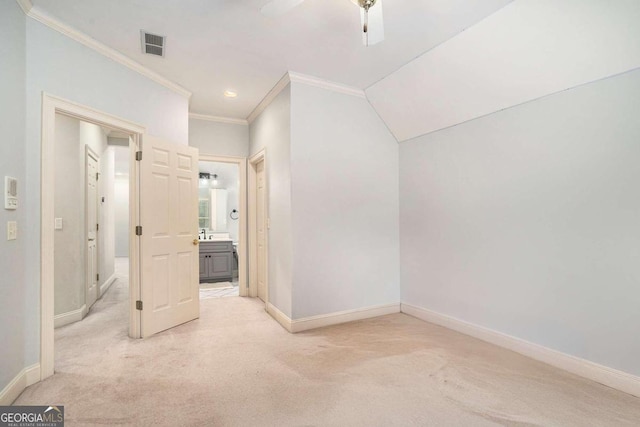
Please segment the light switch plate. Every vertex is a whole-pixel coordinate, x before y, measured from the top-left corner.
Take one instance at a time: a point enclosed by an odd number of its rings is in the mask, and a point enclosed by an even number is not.
[[[17,222],[15,221],[8,221],[7,224],[7,240],[16,240],[17,238]]]
[[[5,176],[5,209],[9,210],[13,210],[17,209],[18,204],[17,189],[17,179],[9,176]]]
[[[63,228],[63,219],[61,218],[55,218],[55,224],[54,226],[55,230],[62,230]]]

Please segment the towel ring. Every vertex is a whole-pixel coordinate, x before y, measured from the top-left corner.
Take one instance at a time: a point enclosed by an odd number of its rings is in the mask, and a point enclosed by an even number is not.
[[[235,209],[233,209],[230,214],[230,218],[233,220],[238,220],[239,216],[239,214],[237,210]],[[235,214],[235,218],[234,216]]]

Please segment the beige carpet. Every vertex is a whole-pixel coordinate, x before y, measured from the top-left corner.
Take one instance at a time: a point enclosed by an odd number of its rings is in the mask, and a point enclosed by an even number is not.
[[[293,335],[289,334],[264,312],[263,305],[256,299],[224,298],[201,301],[201,318],[146,340],[127,339],[126,281],[117,281],[84,321],[56,330],[56,375],[27,389],[15,404],[65,404],[67,426],[110,425],[209,426],[488,426],[503,425],[536,426],[639,426],[640,419],[639,399],[455,332],[399,314]]]

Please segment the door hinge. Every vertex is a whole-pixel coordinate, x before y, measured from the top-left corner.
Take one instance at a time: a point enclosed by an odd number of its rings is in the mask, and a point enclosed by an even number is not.
[[[135,231],[135,232],[137,236],[141,236],[142,234],[142,226],[136,226]]]
[[[97,172],[96,175],[96,181],[100,180],[99,179],[100,173]]]
[[[99,224],[96,224],[96,231],[99,231]]]
[[[99,281],[99,274],[96,275],[96,280]]]
[[[136,310],[141,310],[139,311],[143,310],[143,302],[141,300],[137,300],[136,303]]]
[[[136,161],[141,161],[142,159],[142,151],[138,151],[135,153],[135,157]]]

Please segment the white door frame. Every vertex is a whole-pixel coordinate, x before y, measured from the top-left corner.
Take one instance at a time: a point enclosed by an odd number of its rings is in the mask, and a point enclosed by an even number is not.
[[[130,306],[129,335],[134,338],[140,338],[140,314],[135,308],[135,301],[140,299],[139,276],[139,245],[134,231],[138,218],[138,196],[137,163],[134,158],[142,136],[146,132],[144,127],[124,119],[43,92],[42,97],[41,171],[41,241],[40,264],[41,296],[40,313],[41,317],[40,330],[40,379],[42,380],[54,374],[54,211],[55,190],[54,186],[55,170],[55,113],[66,115],[97,125],[104,126],[130,134],[130,207],[129,211],[130,223],[130,238],[129,253],[130,265],[129,278],[130,282],[129,299]]]
[[[258,297],[257,270],[257,230],[256,226],[257,216],[257,212],[255,202],[257,196],[256,175],[257,177],[256,168],[257,164],[264,160],[265,182],[265,206],[267,226],[267,230],[265,238],[265,256],[266,260],[265,265],[265,308],[269,303],[269,194],[268,165],[266,157],[266,150],[264,149],[249,158],[248,163],[248,214],[249,248],[249,293],[251,297]]]
[[[199,157],[199,161],[208,162],[218,162],[238,165],[239,171],[239,225],[238,248],[238,275],[239,295],[244,297],[249,296],[249,291],[247,277],[247,183],[247,158],[227,156],[219,156],[200,153]]]
[[[89,231],[87,218],[89,214],[88,193],[88,186],[90,177],[88,175],[88,157],[90,156],[94,158],[98,165],[98,170],[100,170],[100,156],[92,149],[87,145],[85,145],[85,160],[84,165],[85,169],[84,202],[85,215],[84,234],[85,239],[83,249],[84,249],[85,267],[87,270],[90,262],[88,251],[86,246],[89,238]],[[96,230],[95,242],[96,248],[96,274],[99,274],[100,268],[99,262],[100,250],[99,230]],[[100,206],[99,199],[100,198],[98,188],[99,183],[96,179],[96,211],[97,223],[100,224],[100,214],[97,207]],[[89,299],[88,290],[88,283],[85,283],[85,305],[86,309],[83,315],[89,311],[90,307],[88,303]],[[100,285],[99,280],[96,279],[96,296],[94,304],[100,296],[99,293]],[[89,280],[88,276],[85,280]]]

